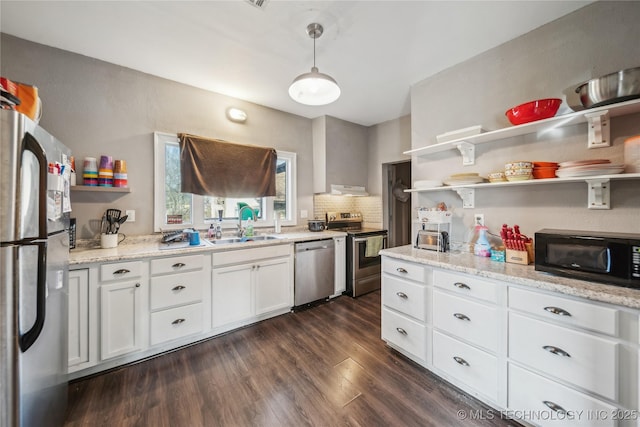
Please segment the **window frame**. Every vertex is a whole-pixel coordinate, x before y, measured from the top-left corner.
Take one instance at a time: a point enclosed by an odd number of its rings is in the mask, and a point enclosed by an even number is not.
[[[191,223],[173,224],[165,224],[165,209],[166,205],[165,182],[165,144],[179,144],[178,135],[162,132],[154,132],[154,232],[188,228],[205,229],[217,219],[204,220],[204,202],[205,196],[191,194],[192,202]],[[297,184],[297,156],[295,152],[291,152],[276,150],[279,160],[284,160],[288,163],[286,185],[286,218],[280,220],[280,224],[284,226],[293,226],[297,224]],[[264,208],[263,218],[255,222],[255,227],[265,227],[274,226],[274,197],[264,197],[261,204]],[[238,218],[232,219],[223,219],[222,225],[223,229],[235,228],[238,223]]]

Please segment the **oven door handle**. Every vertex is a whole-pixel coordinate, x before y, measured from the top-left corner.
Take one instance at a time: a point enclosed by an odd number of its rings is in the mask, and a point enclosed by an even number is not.
[[[352,241],[355,243],[360,243],[365,242],[369,239],[366,237],[364,238],[356,238]],[[383,249],[386,248],[387,242],[387,237],[388,236],[384,235],[383,240]]]

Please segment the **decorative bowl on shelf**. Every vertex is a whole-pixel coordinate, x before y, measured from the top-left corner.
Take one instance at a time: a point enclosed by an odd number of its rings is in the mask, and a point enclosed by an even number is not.
[[[514,125],[518,125],[545,119],[555,116],[561,104],[562,100],[558,98],[549,98],[547,99],[541,99],[525,103],[509,109],[505,113],[510,122]]]

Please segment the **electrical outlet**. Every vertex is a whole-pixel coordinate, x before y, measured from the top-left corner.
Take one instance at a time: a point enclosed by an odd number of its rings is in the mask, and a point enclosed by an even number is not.
[[[300,217],[303,219],[308,217],[308,211],[306,210],[301,210],[300,213]]]
[[[479,225],[484,226],[484,214],[474,214],[474,225]]]
[[[125,213],[128,216],[126,222],[135,222],[135,210],[126,210]]]

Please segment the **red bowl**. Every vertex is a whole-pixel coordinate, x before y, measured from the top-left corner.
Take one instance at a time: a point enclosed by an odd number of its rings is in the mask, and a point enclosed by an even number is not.
[[[508,110],[505,113],[510,122],[515,125],[518,125],[544,119],[552,117],[556,114],[562,101],[562,99],[554,98],[533,101],[519,105]]]

